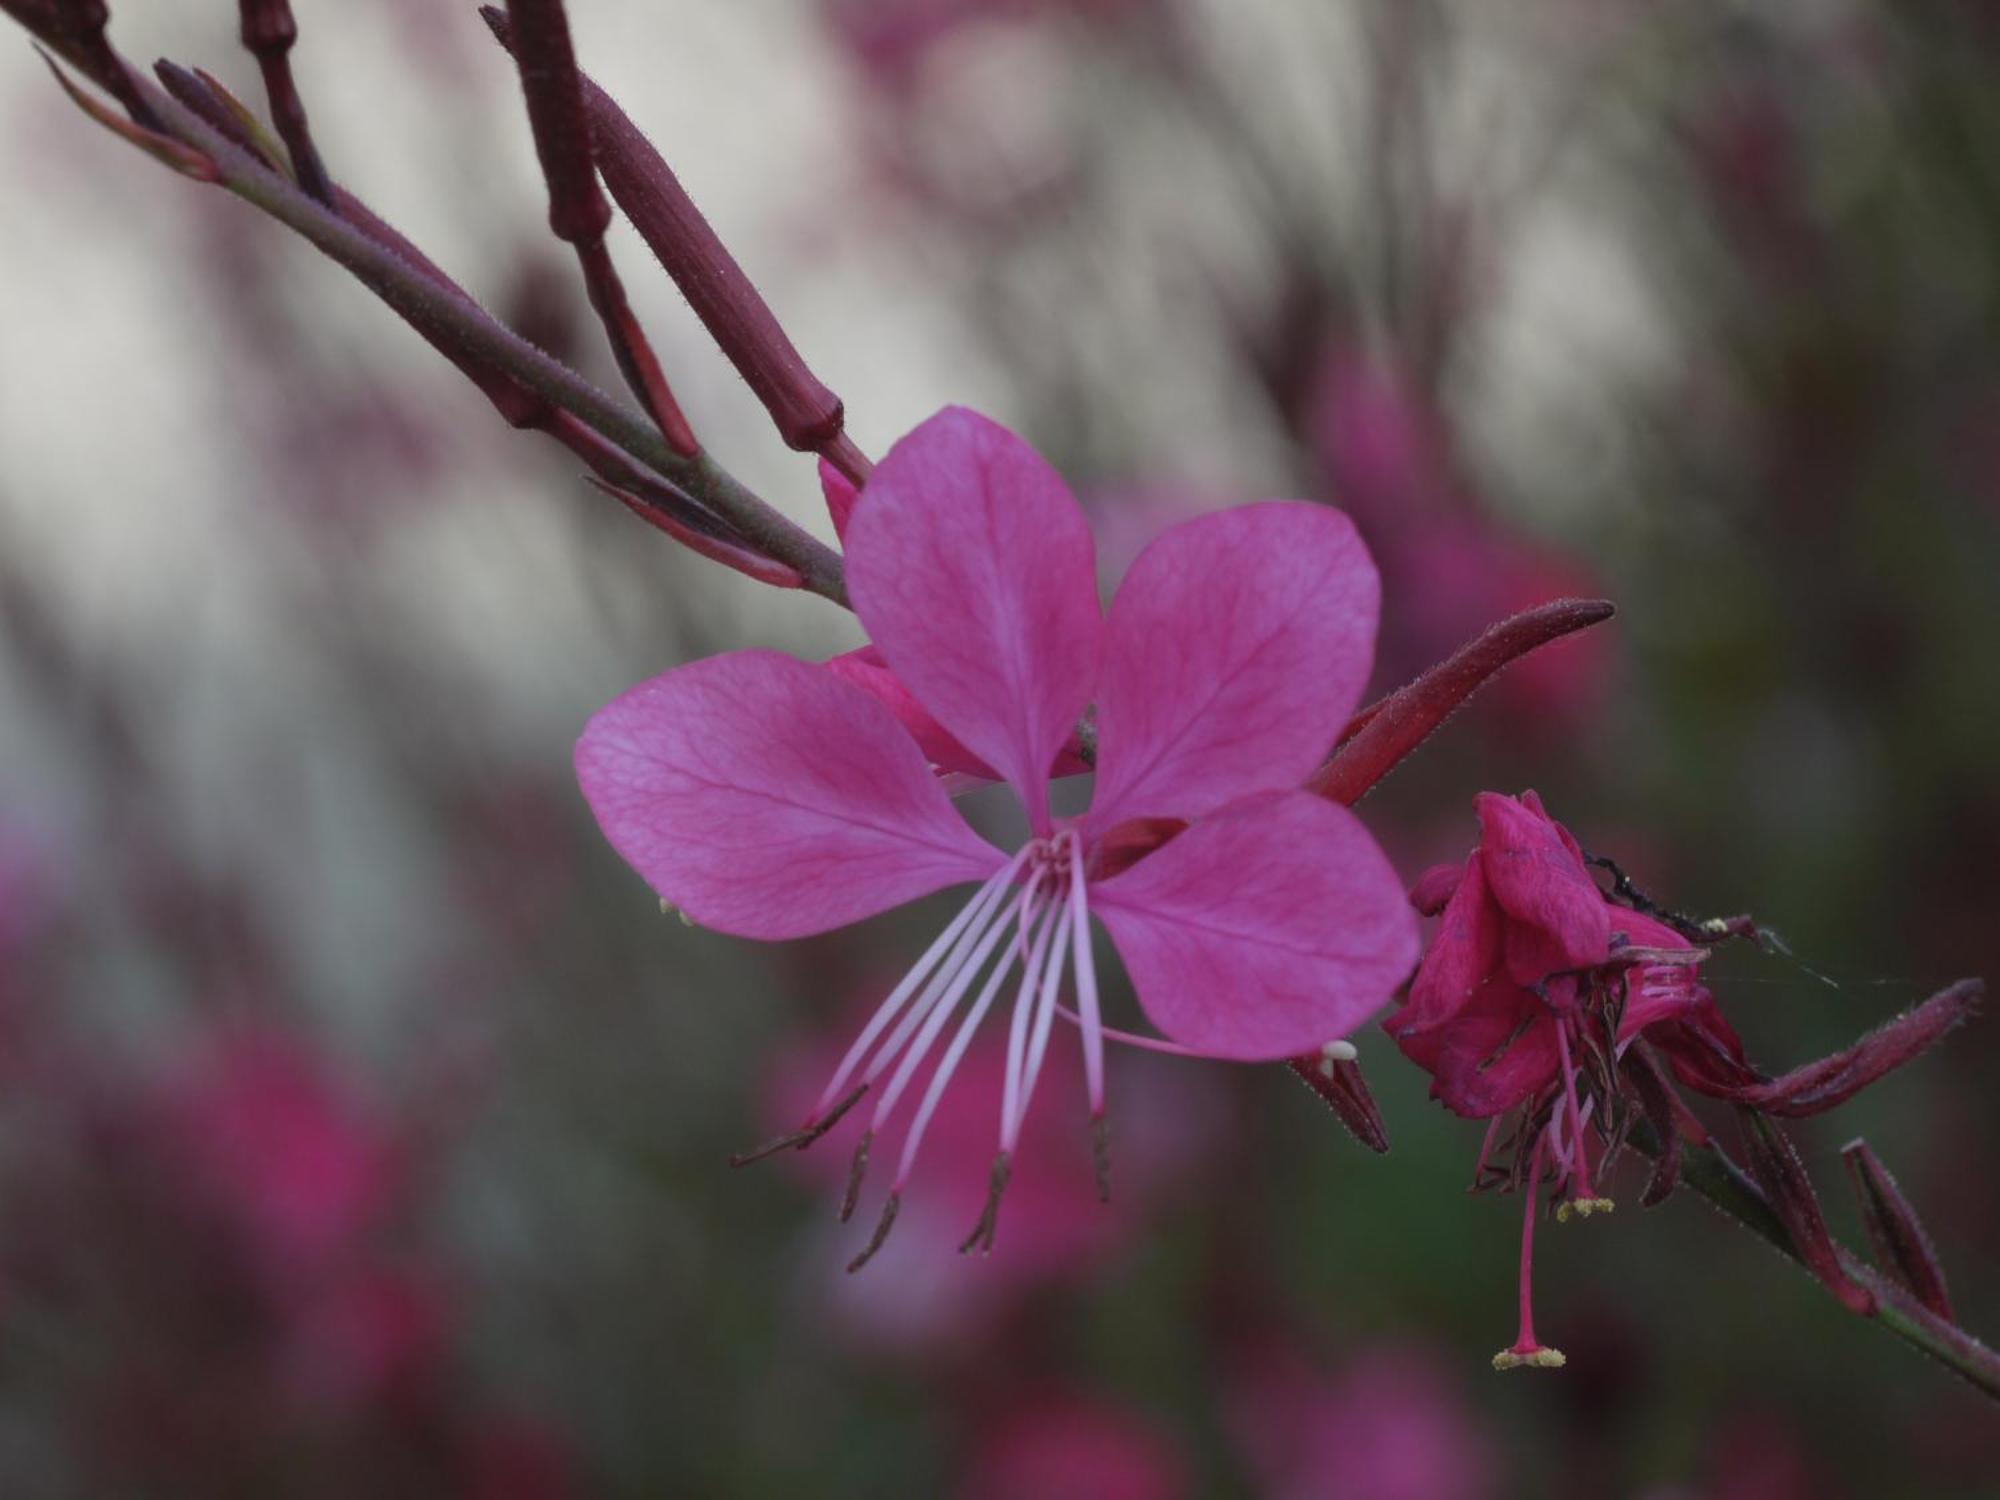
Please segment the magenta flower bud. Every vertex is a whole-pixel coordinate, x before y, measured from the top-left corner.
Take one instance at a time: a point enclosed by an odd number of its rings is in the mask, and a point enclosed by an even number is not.
[[[1822,1112],[1843,1102],[1916,1057],[1970,1016],[1985,991],[1982,980],[1966,979],[1953,984],[1916,1007],[1884,1024],[1841,1052],[1795,1069],[1777,1079],[1734,1090],[1725,1096],[1747,1107],[1786,1117],[1802,1117]]]
[[[1287,1060],[1287,1066],[1328,1106],[1356,1139],[1375,1153],[1385,1153],[1390,1149],[1386,1126],[1349,1043],[1329,1043],[1318,1051]]]
[[[1482,685],[1516,659],[1541,646],[1610,618],[1616,610],[1607,600],[1558,600],[1500,621],[1448,659],[1390,696],[1366,709],[1347,728],[1333,756],[1308,781],[1308,790],[1351,806],[1432,733]]]
[[[654,252],[706,328],[769,413],[783,440],[795,450],[822,452],[851,474],[858,458],[842,438],[844,415],[841,400],[813,375],[746,274],[693,203],[663,157],[616,103],[586,76],[578,74],[598,166],[614,200]],[[504,47],[517,51],[527,41],[490,5],[481,12]]]
[[[287,0],[239,0],[240,35],[243,46],[256,57],[263,77],[273,122],[291,157],[294,174],[301,188],[321,203],[334,206],[334,193],[331,181],[311,137],[305,109],[290,69],[288,55],[297,38],[297,27]]]
[[[1956,1321],[1942,1268],[1933,1245],[1918,1216],[1883,1163],[1864,1140],[1857,1139],[1841,1149],[1861,1209],[1864,1225],[1877,1264],[1931,1311],[1948,1322]]]

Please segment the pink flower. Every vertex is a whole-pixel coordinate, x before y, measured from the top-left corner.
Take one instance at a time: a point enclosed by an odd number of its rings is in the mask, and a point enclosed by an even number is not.
[[[1413,906],[1441,920],[1401,1010],[1384,1025],[1406,1056],[1433,1075],[1432,1094],[1461,1116],[1492,1119],[1474,1179],[1524,1190],[1519,1338],[1495,1366],[1562,1364],[1561,1353],[1538,1344],[1532,1329],[1530,1278],[1536,1197],[1545,1178],[1557,1184],[1559,1221],[1612,1208],[1592,1185],[1625,1133],[1616,1122],[1644,1116],[1661,1148],[1658,1169],[1641,1202],[1656,1203],[1675,1187],[1682,1138],[1705,1145],[1707,1134],[1671,1087],[1674,1082],[1762,1113],[1795,1117],[1828,1109],[1917,1055],[1966,1015],[1980,994],[1974,981],[1955,985],[1844,1050],[1775,1079],[1756,1070],[1698,974],[1710,944],[1737,935],[1768,941],[1747,918],[1695,922],[1650,905],[1612,865],[1613,891],[1600,888],[1575,838],[1527,791],[1519,799],[1485,792],[1476,799],[1481,841],[1462,866],[1439,866],[1422,875],[1410,894]],[[1821,1265],[1810,1242],[1801,1253],[1839,1295],[1850,1292],[1829,1244]],[[1801,1234],[1825,1241],[1816,1208]],[[1517,1126],[1503,1133],[1501,1117],[1517,1112]]]
[[[978,415],[952,408],[903,439],[875,470],[847,525],[848,583],[857,613],[888,670],[955,741],[1010,784],[1027,816],[1028,837],[1011,855],[985,840],[957,813],[910,734],[882,702],[818,667],[769,651],[736,652],[688,665],[634,688],[595,715],[576,749],[580,784],[609,840],[664,899],[706,927],[766,941],[802,937],[851,923],[951,885],[976,884],[976,893],[874,1014],[789,1145],[809,1145],[867,1092],[877,1094],[865,1146],[903,1098],[955,1016],[960,1020],[915,1110],[871,1252],[892,1222],[927,1125],[980,1024],[1017,968],[990,1206],[975,1237],[986,1243],[1058,1012],[1079,1025],[1093,1121],[1104,1139],[1103,1026],[1089,924],[1094,913],[1111,934],[1148,1016],[1178,1050],[1226,1059],[1275,1061],[1351,1032],[1388,998],[1414,959],[1415,929],[1385,856],[1350,812],[1298,789],[1341,731],[1367,677],[1379,599],[1375,570],[1344,516],[1309,503],[1267,502],[1204,518],[1164,534],[1138,559],[1106,615],[1097,601],[1089,527],[1062,479],[1018,438]],[[1070,820],[1050,816],[1050,770],[1091,703],[1100,753],[1090,811]],[[1147,856],[1108,873],[1096,856],[1122,823],[1164,817],[1191,825]],[[1074,973],[1075,1012],[1058,1002],[1065,967]]]
[[[1446,1371],[1421,1348],[1390,1346],[1363,1352],[1334,1374],[1317,1369],[1284,1347],[1264,1351],[1231,1381],[1226,1415],[1256,1482],[1256,1494],[1277,1500],[1483,1500],[1499,1490],[1495,1453]]]
[[[1191,1493],[1188,1461],[1165,1434],[1137,1415],[1097,1399],[1049,1393],[1021,1405],[992,1424],[972,1454],[967,1477],[956,1493],[960,1500],[1178,1500]]]

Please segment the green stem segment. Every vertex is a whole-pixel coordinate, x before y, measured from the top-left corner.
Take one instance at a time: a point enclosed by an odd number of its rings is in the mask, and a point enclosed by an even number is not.
[[[2000,1399],[2000,1354],[1955,1324],[1923,1306],[1912,1294],[1844,1247],[1834,1247],[1844,1274],[1874,1295],[1873,1319],[1896,1337],[1927,1354],[1991,1398]],[[1683,1143],[1681,1183],[1802,1267],[1806,1262],[1776,1210],[1752,1180],[1713,1144],[1698,1146]],[[1658,1141],[1643,1123],[1633,1128],[1632,1143],[1650,1155],[1657,1155]]]

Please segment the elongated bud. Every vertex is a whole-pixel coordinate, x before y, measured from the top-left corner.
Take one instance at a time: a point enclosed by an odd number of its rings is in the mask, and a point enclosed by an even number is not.
[[[219,82],[201,70],[188,70],[163,58],[154,64],[154,73],[169,94],[223,136],[273,170],[277,170],[280,157],[259,124]]]
[[[1741,1106],[1785,1117],[1803,1117],[1819,1113],[1844,1102],[1894,1070],[1913,1060],[1970,1015],[1985,992],[1982,980],[1968,978],[1951,985],[1913,1009],[1892,1019],[1843,1051],[1793,1070],[1775,1080],[1729,1091],[1725,1096]]]
[[[329,207],[335,207],[334,189],[310,133],[306,112],[290,68],[289,53],[297,38],[297,28],[288,0],[239,0],[241,44],[256,57],[263,77],[272,120],[290,156],[295,179],[306,193]]]
[[[1873,1294],[1848,1276],[1827,1230],[1811,1182],[1793,1144],[1773,1121],[1754,1111],[1739,1109],[1749,1168],[1767,1200],[1780,1219],[1800,1260],[1845,1307],[1859,1316],[1872,1316],[1876,1308]]]
[[[508,15],[533,138],[549,195],[549,224],[554,235],[574,247],[590,300],[605,330],[621,373],[676,452],[691,458],[701,451],[630,306],[603,239],[612,211],[598,184],[582,87],[562,0],[509,0]]]
[[[197,181],[215,183],[222,181],[220,166],[206,154],[138,121],[119,114],[73,82],[63,68],[47,52],[38,52],[71,102],[102,126],[181,174]]]
[[[1609,601],[1569,599],[1542,605],[1497,623],[1453,655],[1395,693],[1363,710],[1348,724],[1332,756],[1307,783],[1307,789],[1345,805],[1352,805],[1443,723],[1478,688],[1514,660],[1557,639],[1611,618],[1616,609]]]
[[[693,203],[659,152],[608,95],[586,76],[578,74],[599,171],[614,200],[654,252],[715,341],[766,408],[784,441],[795,450],[821,452],[857,482],[866,475],[853,473],[852,445],[842,442],[844,414],[840,399],[813,375],[750,280]],[[517,39],[507,17],[489,5],[481,12],[502,44],[514,51]]]
[[[1332,1043],[1318,1051],[1287,1060],[1286,1066],[1310,1088],[1360,1143],[1380,1155],[1390,1148],[1385,1124],[1349,1043]]]
[[[52,0],[45,23],[65,37],[90,76],[118,100],[133,124],[154,133],[164,132],[164,124],[142,97],[122,61],[108,41],[109,10],[106,0]]]
[[[1864,1140],[1857,1139],[1841,1149],[1862,1213],[1864,1226],[1877,1264],[1931,1311],[1947,1321],[1956,1321],[1941,1265],[1928,1234],[1886,1167]]]

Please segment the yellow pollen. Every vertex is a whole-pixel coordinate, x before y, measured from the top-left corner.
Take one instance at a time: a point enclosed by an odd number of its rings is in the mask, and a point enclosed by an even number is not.
[[[1614,1200],[1602,1197],[1566,1200],[1557,1205],[1556,1218],[1559,1223],[1567,1223],[1571,1217],[1586,1218],[1595,1213],[1611,1213],[1615,1207]]]
[[[1524,1367],[1529,1367],[1550,1369],[1563,1367],[1567,1362],[1563,1352],[1553,1348],[1540,1348],[1525,1354],[1511,1349],[1501,1351],[1492,1357],[1493,1370],[1502,1371]]]

